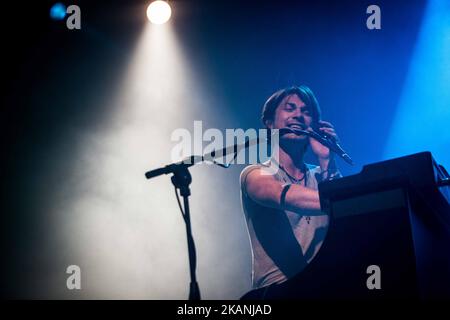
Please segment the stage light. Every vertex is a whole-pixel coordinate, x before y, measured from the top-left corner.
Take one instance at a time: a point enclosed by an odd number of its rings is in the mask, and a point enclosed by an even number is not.
[[[450,155],[449,151],[450,139],[448,132],[448,124],[450,120],[450,92],[447,87],[450,80],[450,7],[448,0],[430,0],[427,5],[414,54],[411,60],[410,67],[385,151],[385,157],[390,158],[422,151],[431,151],[438,161],[448,168],[450,164]]]
[[[153,2],[148,6],[147,11],[147,16],[150,21],[154,24],[163,24],[167,22],[170,18],[171,16],[171,8],[169,4],[165,1],[158,0]]]
[[[64,4],[60,3],[57,3],[53,5],[50,10],[50,17],[54,20],[62,20],[65,18],[66,14],[66,8]]]
[[[71,264],[79,265],[82,273],[81,288],[76,298],[87,299],[183,299],[187,297],[189,279],[184,222],[175,199],[173,187],[168,176],[148,182],[142,174],[147,170],[171,162],[172,149],[177,143],[171,139],[173,131],[180,128],[193,129],[193,121],[199,119],[205,121],[205,129],[215,120],[229,128],[234,121],[227,122],[228,115],[215,109],[227,110],[219,93],[208,90],[201,69],[196,68],[179,42],[172,24],[167,24],[162,28],[146,23],[130,55],[123,59],[124,69],[116,73],[117,79],[112,88],[105,88],[105,97],[96,101],[104,115],[96,117],[91,125],[76,132],[78,151],[70,156],[74,164],[67,170],[66,177],[72,182],[65,188],[58,187],[58,196],[54,195],[45,210],[49,215],[50,230],[56,230],[53,243],[61,247],[57,252],[65,252],[50,262],[57,273]],[[205,165],[193,167],[192,197],[191,201],[192,225],[198,252],[198,272],[202,294],[207,299],[237,298],[250,287],[250,251],[235,253],[248,239],[239,203],[239,189],[235,188],[225,195],[221,192],[239,180],[239,168],[222,169]],[[68,289],[57,275],[48,275],[47,286],[51,287],[53,296],[68,299],[74,298],[74,291]],[[223,255],[230,257],[225,263],[215,264]],[[198,154],[203,147],[193,145],[192,153]],[[227,276],[216,279],[218,274]],[[219,210],[216,203],[221,203]]]

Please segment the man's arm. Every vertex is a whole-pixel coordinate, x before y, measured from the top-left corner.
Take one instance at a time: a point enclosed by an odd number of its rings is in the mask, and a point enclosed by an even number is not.
[[[320,210],[320,204],[319,195],[317,191],[303,186],[292,184],[285,194],[284,206],[280,203],[284,185],[279,181],[275,179],[273,175],[262,174],[261,169],[255,169],[248,173],[244,182],[245,183],[244,187],[250,198],[259,204],[281,210],[287,210],[300,213],[304,213],[304,210],[310,210],[309,215],[319,215],[323,214]]]

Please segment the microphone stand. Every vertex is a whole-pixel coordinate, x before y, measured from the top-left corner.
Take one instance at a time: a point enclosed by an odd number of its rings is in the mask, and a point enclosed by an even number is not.
[[[172,183],[176,189],[175,192],[179,190],[182,197],[183,197],[184,209],[184,213],[182,209],[183,218],[185,222],[187,239],[188,250],[191,282],[190,283],[189,300],[199,300],[201,299],[199,287],[196,279],[196,275],[195,271],[196,267],[196,252],[194,240],[192,236],[191,223],[190,218],[189,197],[191,194],[189,185],[192,181],[192,178],[187,166],[181,165],[179,166],[175,166],[173,170],[173,175],[171,178]]]
[[[201,296],[196,277],[196,252],[195,243],[193,238],[190,218],[189,199],[191,192],[189,186],[192,182],[192,178],[188,168],[206,160],[212,160],[214,164],[226,168],[232,164],[223,164],[216,162],[215,158],[217,154],[225,156],[229,154],[234,153],[233,161],[237,156],[240,151],[256,144],[270,140],[270,135],[267,140],[258,138],[249,140],[242,144],[236,144],[201,156],[190,156],[179,162],[173,163],[160,168],[149,171],[145,173],[145,178],[150,179],[165,174],[174,174],[171,178],[172,184],[174,185],[178,203],[185,222],[187,239],[190,274],[190,283],[189,300],[200,300]],[[179,201],[177,189],[183,198],[184,211]]]

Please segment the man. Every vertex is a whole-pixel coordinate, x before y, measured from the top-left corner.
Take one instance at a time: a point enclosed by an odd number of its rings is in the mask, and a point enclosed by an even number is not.
[[[271,159],[265,163],[246,167],[241,174],[241,197],[251,243],[253,260],[252,280],[254,289],[258,289],[256,298],[263,298],[267,287],[282,283],[300,272],[311,261],[318,251],[327,231],[329,220],[327,215],[320,211],[320,205],[317,182],[338,177],[339,173],[329,149],[308,136],[289,133],[280,136],[279,145],[274,148]],[[337,140],[337,136],[333,127],[329,122],[320,120],[320,108],[312,91],[307,86],[300,86],[283,89],[273,94],[263,106],[262,120],[267,129],[276,129],[287,128],[305,130],[314,130]],[[304,164],[304,155],[309,145],[317,157],[319,166]]]

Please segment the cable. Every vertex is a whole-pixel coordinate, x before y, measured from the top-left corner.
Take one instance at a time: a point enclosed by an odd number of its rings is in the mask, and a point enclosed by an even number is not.
[[[180,201],[179,195],[177,191],[177,188],[176,187],[174,188],[177,201],[178,205],[184,220],[185,220],[186,223],[186,221],[185,214]]]

